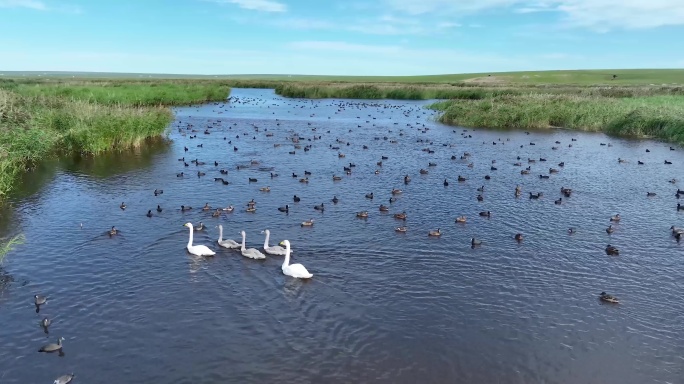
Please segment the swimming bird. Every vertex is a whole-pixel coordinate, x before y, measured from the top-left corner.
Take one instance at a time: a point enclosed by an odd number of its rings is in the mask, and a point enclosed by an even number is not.
[[[484,212],[480,212],[479,215],[483,217],[491,217],[491,212],[489,211],[482,211]]]
[[[293,200],[295,202],[300,202],[301,200],[301,198],[296,195],[294,195]]]
[[[314,225],[314,220],[313,218],[302,222],[301,225],[301,227],[309,227]]]
[[[288,240],[284,240],[280,243],[285,246],[286,251],[285,255],[285,259],[281,267],[283,274],[296,278],[300,278],[304,279],[314,277],[302,264],[290,264],[290,254],[291,252],[290,243]]]
[[[315,204],[314,209],[319,211],[323,211],[325,210],[324,203],[319,204],[321,205],[316,205]]]
[[[621,219],[620,215],[618,214],[615,215],[610,218],[610,221],[615,222],[619,222]]]
[[[157,196],[161,194],[163,194],[163,190],[157,189],[154,190],[154,195]]]
[[[62,343],[65,339],[62,337],[58,338],[56,345],[55,343],[46,344],[37,351],[47,353],[51,353],[62,350]]]
[[[273,246],[269,246],[270,232],[267,228],[266,230],[262,231],[261,233],[266,235],[264,243],[264,251],[269,254],[282,256],[286,254],[286,250],[282,247],[278,245]]]
[[[471,246],[473,247],[478,246],[482,244],[482,241],[480,240],[474,239],[476,238],[471,238]]]
[[[684,206],[681,205],[681,203],[678,203],[677,206],[677,211],[684,210]]]
[[[205,206],[201,209],[205,211],[211,210],[211,205],[210,207],[208,203],[205,203]]]
[[[181,205],[181,212],[185,212],[193,209],[191,208],[193,207],[188,206]]]
[[[569,228],[568,230],[568,234],[573,234],[575,233],[575,229],[573,228]]]
[[[198,229],[194,229],[192,223],[189,222],[183,225],[189,229],[189,239],[186,247],[189,253],[198,256],[212,256],[216,253],[204,245],[193,245],[193,232]],[[203,228],[202,222],[200,225]]]
[[[361,218],[367,218],[368,216],[368,212],[366,211],[361,211],[356,213],[356,217]]]
[[[441,236],[441,232],[439,228],[436,230],[431,230],[428,232],[428,236],[434,237],[438,237]]]
[[[602,292],[599,297],[602,301],[615,304],[619,303],[619,302],[618,298],[608,294],[606,292]]]
[[[146,215],[149,219],[150,218],[154,215],[152,215],[152,211],[150,210],[149,209]]]
[[[231,239],[223,239],[223,227],[222,225],[218,225],[219,231],[219,237],[217,241],[218,245],[225,248],[232,249],[236,249],[241,247],[241,244]]]
[[[372,192],[370,193],[365,195],[365,197],[372,200],[374,198],[374,194]]]
[[[520,242],[521,241],[523,240],[523,235],[521,233],[517,233],[514,237],[516,241]]]
[[[38,306],[43,305],[47,303],[48,299],[46,296],[36,295],[34,295],[34,302],[36,306]]]
[[[466,223],[466,217],[464,216],[460,216],[455,219],[456,224],[457,223]]]
[[[226,212],[230,213],[233,212],[234,208],[232,205],[229,205],[228,207],[221,209],[225,212]]]
[[[44,329],[45,333],[48,333],[48,328],[51,324],[51,320],[49,318],[45,317],[41,320],[40,324],[43,329]]]
[[[446,180],[448,179],[444,179],[443,185],[446,187],[449,185],[448,181]]]
[[[164,210],[159,206],[161,205],[157,205],[157,208],[156,209],[158,213],[160,213]]]
[[[285,205],[284,207],[280,207],[277,209],[281,212],[289,213],[289,205]]]
[[[606,254],[611,255],[619,255],[619,251],[616,247],[609,245],[608,244],[605,250]]]
[[[220,217],[221,213],[221,210],[218,208],[212,213],[212,217]]]
[[[71,383],[75,376],[74,373],[70,373],[70,374],[63,375],[54,380],[53,384],[67,384]]]
[[[112,226],[111,230],[108,231],[108,233],[110,237],[113,236],[117,235],[120,232],[114,227],[116,226]]]
[[[332,198],[332,202],[335,204],[337,204],[339,200],[336,196],[336,195]]]
[[[120,206],[121,211],[122,210],[125,210],[127,207],[123,201]]]
[[[395,231],[398,232],[403,233],[407,232],[407,227],[405,226],[401,226],[403,227],[399,227],[395,228]]]
[[[246,235],[245,231],[241,231],[242,239],[241,250],[241,254],[246,257],[254,259],[265,259],[266,257],[265,255],[255,248],[246,248],[245,245],[246,239]]]
[[[610,226],[607,228],[606,227],[606,231],[609,235],[610,234],[614,232],[614,227],[613,229],[612,225],[608,225]]]

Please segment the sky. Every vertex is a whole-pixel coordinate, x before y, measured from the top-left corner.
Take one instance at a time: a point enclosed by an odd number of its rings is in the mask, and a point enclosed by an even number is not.
[[[0,71],[67,71],[196,74],[296,74],[321,75],[410,75],[570,69],[684,68],[684,0],[278,0],[0,0]]]

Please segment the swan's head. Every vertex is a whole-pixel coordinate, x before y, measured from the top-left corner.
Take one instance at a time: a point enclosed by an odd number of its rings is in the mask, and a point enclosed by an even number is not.
[[[241,231],[240,233],[244,238],[246,235],[245,231]]]
[[[193,226],[189,221],[187,224],[186,222],[183,226],[185,227],[192,228]]]
[[[287,247],[290,247],[290,243],[289,240],[284,240],[280,242],[279,245]]]

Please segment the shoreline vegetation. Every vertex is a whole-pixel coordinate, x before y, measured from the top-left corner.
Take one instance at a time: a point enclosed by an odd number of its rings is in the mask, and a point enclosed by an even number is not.
[[[12,80],[0,79],[0,202],[8,195],[20,174],[28,170],[42,158],[59,154],[72,153],[95,154],[111,150],[119,150],[141,145],[146,140],[163,135],[173,118],[170,106],[197,104],[206,102],[226,100],[230,92],[229,86],[219,81],[192,81],[182,80],[149,82],[131,81],[92,81],[74,80],[62,81],[27,79]]]

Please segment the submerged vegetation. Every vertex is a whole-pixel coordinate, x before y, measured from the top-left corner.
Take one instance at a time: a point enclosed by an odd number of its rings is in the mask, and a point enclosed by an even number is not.
[[[117,150],[138,146],[146,139],[162,135],[174,117],[168,106],[224,100],[229,96],[230,88],[224,82],[214,81],[88,81],[25,81],[3,80],[0,84],[0,201],[10,191],[18,175],[46,156],[59,153],[77,153],[94,154],[109,150]]]

